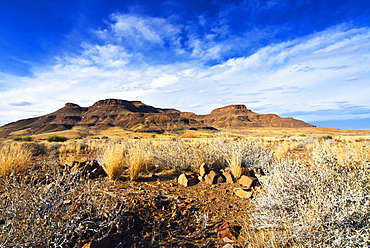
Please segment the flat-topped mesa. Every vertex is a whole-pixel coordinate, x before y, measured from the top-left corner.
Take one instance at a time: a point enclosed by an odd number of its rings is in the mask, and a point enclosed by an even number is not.
[[[116,99],[107,99],[105,100],[101,100],[94,103],[89,109],[88,114],[96,114],[96,112],[112,112],[110,113],[116,112],[115,114],[131,112],[136,113],[159,113],[164,111],[161,111],[161,110],[151,106],[145,104],[140,101],[131,101]]]
[[[72,103],[66,103],[64,107],[69,108],[81,108],[78,104]]]
[[[239,110],[250,111],[245,105],[239,104],[235,104],[237,105],[230,105],[223,107],[215,109],[210,113],[213,113],[226,112],[231,110],[236,111],[234,110]]]
[[[129,105],[134,106],[134,104],[132,102],[124,100],[116,99],[106,99],[104,100],[100,100],[94,103],[93,106],[97,107],[99,106],[112,105],[110,106],[115,105]]]
[[[131,101],[116,99],[108,99],[95,102],[91,107],[82,107],[73,103],[66,103],[64,107],[52,113],[43,116],[22,120],[7,124],[0,128],[0,137],[5,137],[9,135],[18,135],[19,131],[26,135],[45,133],[68,130],[77,127],[78,130],[102,130],[111,127],[119,127],[125,130],[137,132],[153,132],[162,133],[166,131],[195,130],[201,129],[216,130],[216,128],[239,129],[253,127],[312,127],[312,125],[306,123],[292,118],[283,118],[273,114],[261,114],[255,113],[250,110],[243,104],[230,105],[213,110],[210,114],[203,115],[199,115],[189,112],[182,112],[178,110],[169,108],[158,108],[145,104],[140,101]]]

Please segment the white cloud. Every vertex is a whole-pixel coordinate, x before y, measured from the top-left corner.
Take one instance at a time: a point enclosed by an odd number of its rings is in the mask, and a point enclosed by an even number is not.
[[[164,49],[168,42],[171,49],[179,51],[177,52],[182,54],[180,40],[180,34],[182,31],[182,26],[174,24],[163,18],[151,17],[144,17],[126,14],[115,14],[111,15],[111,21],[112,21],[107,29],[100,30],[96,32],[100,37],[116,44],[119,44],[133,51],[141,51],[156,48],[160,48]]]
[[[160,88],[174,84],[177,82],[178,82],[179,78],[176,76],[168,75],[164,75],[158,78],[153,79],[152,83],[149,85],[153,88]]]
[[[166,19],[141,17],[126,15],[113,15],[109,29],[98,31],[102,40],[100,45],[85,43],[81,54],[61,57],[52,67],[34,69],[33,77],[20,77],[0,74],[0,81],[13,86],[0,90],[0,110],[2,114],[1,124],[52,112],[63,106],[65,102],[74,102],[83,106],[88,106],[99,100],[107,98],[118,98],[130,100],[139,100],[157,107],[173,107],[183,111],[189,111],[201,114],[209,113],[213,108],[232,103],[248,103],[248,108],[261,113],[292,113],[305,110],[308,114],[293,116],[309,121],[354,117],[363,115],[353,112],[341,113],[340,109],[352,109],[335,103],[345,101],[352,105],[370,108],[369,86],[370,72],[370,28],[351,29],[343,25],[291,41],[267,46],[248,56],[233,58],[213,66],[207,66],[191,58],[169,63],[150,63],[139,48],[132,50],[126,48],[137,43],[138,47],[147,45],[163,47],[166,42],[170,42],[174,52],[184,50],[179,43],[179,33],[183,31],[181,26],[172,24]],[[211,59],[219,58],[226,48],[222,44],[231,44],[230,40],[218,43],[211,37],[202,38],[196,37],[189,40],[191,44],[190,53],[195,57],[207,56]],[[339,110],[321,115],[316,114],[329,109]],[[28,103],[32,104],[15,104],[13,103]]]

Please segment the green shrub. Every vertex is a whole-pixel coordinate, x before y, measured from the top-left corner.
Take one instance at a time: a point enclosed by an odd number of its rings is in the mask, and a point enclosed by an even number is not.
[[[30,136],[26,136],[21,139],[24,141],[32,141],[32,137]]]
[[[110,137],[106,136],[102,136],[101,139],[108,139]]]
[[[48,136],[46,140],[49,142],[63,142],[68,140],[67,138],[63,136],[51,135],[49,136]]]
[[[20,137],[22,136],[17,136],[13,138],[13,141],[32,141],[32,137],[30,136],[26,136]]]
[[[306,137],[306,134],[304,133],[299,133],[295,135],[301,137]]]

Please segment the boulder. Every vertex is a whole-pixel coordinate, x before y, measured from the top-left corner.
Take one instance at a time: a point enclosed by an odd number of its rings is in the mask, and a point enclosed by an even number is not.
[[[218,177],[218,173],[216,171],[212,170],[204,177],[205,182],[211,184],[216,184],[217,182]]]
[[[241,189],[235,189],[234,191],[235,195],[236,195],[242,198],[251,198],[253,195],[253,191],[249,190]]]
[[[222,223],[217,223],[215,226],[215,232],[217,233],[217,237],[221,239],[224,239],[226,237],[230,239],[231,240],[235,239],[231,232],[230,233],[229,223],[227,222],[220,222]]]
[[[225,177],[226,181],[226,183],[235,183],[235,179],[231,172],[223,172],[223,176]]]
[[[243,175],[239,180],[240,185],[241,184],[249,189],[251,189],[253,187],[258,185],[258,180],[257,178]]]
[[[253,176],[251,175],[253,174],[251,170],[245,167],[243,167],[241,168],[242,172],[241,170],[241,175],[249,176]]]
[[[225,183],[226,182],[226,178],[222,175],[217,175],[216,179],[216,183]]]
[[[199,174],[202,178],[203,177],[207,174],[209,173],[209,169],[207,165],[204,163],[202,163],[199,168]]]
[[[179,184],[185,186],[185,187],[194,185],[198,183],[199,182],[198,178],[194,175],[193,174],[189,175],[187,175],[184,173],[183,173],[178,177],[177,181]]]

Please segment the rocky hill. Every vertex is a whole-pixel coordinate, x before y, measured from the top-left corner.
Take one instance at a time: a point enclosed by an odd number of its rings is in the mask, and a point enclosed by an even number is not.
[[[4,137],[15,132],[20,131],[24,134],[30,135],[71,129],[75,127],[82,129],[104,129],[110,127],[120,127],[129,131],[162,133],[166,131],[174,131],[192,129],[192,130],[203,129],[215,130],[219,128],[238,129],[252,127],[314,127],[302,121],[291,118],[283,118],[273,114],[259,114],[253,112],[243,105],[231,105],[213,110],[210,114],[204,115],[199,115],[174,109],[167,109],[157,108],[145,104],[139,101],[130,101],[115,99],[107,99],[98,101],[89,107],[82,107],[73,103],[68,103],[62,108],[52,113],[43,116],[21,120],[0,127],[0,136]]]

